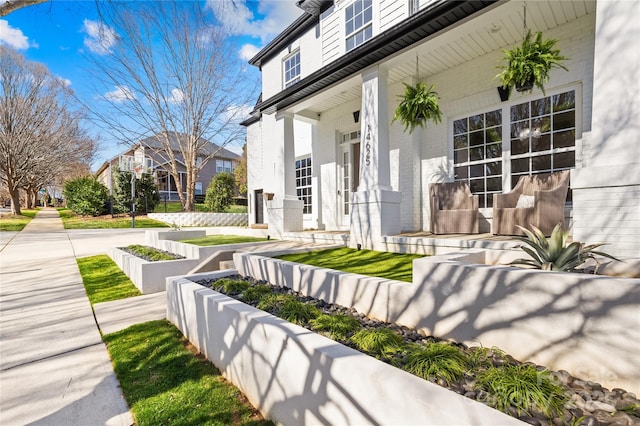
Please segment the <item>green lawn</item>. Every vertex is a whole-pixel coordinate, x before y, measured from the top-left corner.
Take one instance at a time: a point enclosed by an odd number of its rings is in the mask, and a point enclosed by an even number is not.
[[[244,236],[226,235],[213,235],[197,239],[181,240],[180,242],[192,244],[200,246],[208,246],[228,244],[234,244],[252,242],[258,242],[267,241],[267,238],[261,238]]]
[[[76,259],[78,265],[89,300],[92,304],[126,298],[140,295],[139,291],[129,279],[112,260],[108,255],[98,255]]]
[[[165,203],[161,201],[154,209],[154,213],[171,213],[182,212],[182,206],[180,202],[167,202],[165,210]],[[247,213],[247,206],[239,205],[231,205],[225,213]],[[209,212],[204,204],[198,204],[197,202],[194,206],[196,212]]]
[[[241,392],[225,380],[215,366],[188,350],[189,344],[175,327],[166,321],[154,321],[130,327],[124,330],[103,336],[105,341],[124,395],[133,413],[137,426],[152,425],[270,425],[274,424],[263,420],[257,412],[248,404],[244,402]]]
[[[62,219],[65,229],[104,229],[127,228],[131,228],[131,217],[127,216],[111,218],[111,216],[87,217],[77,215],[70,210],[65,208],[59,208],[58,210]],[[150,219],[145,216],[135,217],[135,224],[136,228],[148,228],[169,227],[166,223]]]
[[[423,255],[400,254],[388,252],[382,252],[366,250],[358,250],[346,248],[339,248],[305,253],[291,254],[277,257],[284,260],[359,274],[396,280],[412,282],[412,260],[423,257]]]
[[[0,231],[21,231],[35,216],[39,209],[22,209],[21,212],[22,214],[17,216],[8,214],[0,217]]]

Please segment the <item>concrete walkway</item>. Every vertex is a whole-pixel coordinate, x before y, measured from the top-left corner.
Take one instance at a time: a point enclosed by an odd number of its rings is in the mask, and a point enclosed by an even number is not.
[[[46,425],[131,425],[133,421],[126,403],[122,395],[105,346],[101,339],[76,263],[73,246],[56,210],[44,209],[20,232],[0,246],[0,424],[9,426],[29,424]]]

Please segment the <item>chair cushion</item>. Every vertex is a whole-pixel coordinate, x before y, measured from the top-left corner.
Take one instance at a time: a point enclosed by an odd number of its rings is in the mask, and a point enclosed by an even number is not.
[[[527,195],[521,194],[523,195],[520,195],[516,204],[516,208],[530,208],[534,207],[534,196],[532,195]]]

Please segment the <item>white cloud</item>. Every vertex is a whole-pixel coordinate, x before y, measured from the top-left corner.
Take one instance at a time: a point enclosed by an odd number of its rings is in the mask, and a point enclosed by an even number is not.
[[[226,111],[222,114],[222,118],[225,120],[237,121],[241,121],[249,117],[250,113],[253,109],[253,107],[244,103],[243,105],[235,105],[228,107]]]
[[[57,77],[59,82],[61,83],[66,87],[72,86],[70,85],[72,84],[71,80],[65,78],[59,77]]]
[[[6,44],[16,49],[21,50],[28,49],[30,46],[28,38],[24,35],[20,29],[14,28],[9,25],[8,21],[4,20],[0,20],[0,44]]]
[[[126,86],[116,86],[115,90],[110,92],[105,93],[105,98],[111,101],[118,102],[122,102],[126,100],[132,100],[136,98],[134,93]]]
[[[97,54],[103,55],[111,52],[112,47],[114,46],[117,40],[117,36],[114,30],[101,22],[85,19],[83,23],[83,27],[82,31],[87,34],[84,40],[84,44],[88,49]]]
[[[168,98],[168,102],[171,103],[175,104],[183,102],[184,98],[184,94],[181,90],[177,88],[173,88],[171,92],[171,96],[172,97]]]
[[[241,48],[239,52],[239,55],[242,59],[247,61],[254,57],[259,51],[260,50],[257,46],[250,44],[246,44],[241,47]]]
[[[302,14],[302,10],[295,5],[295,1],[258,0],[257,5],[257,13],[262,16],[255,16],[251,9],[247,6],[248,0],[237,0],[233,2],[226,0],[207,0],[207,5],[214,13],[218,21],[222,23],[227,30],[236,35],[246,35],[260,38],[263,43],[271,39],[278,34]]]

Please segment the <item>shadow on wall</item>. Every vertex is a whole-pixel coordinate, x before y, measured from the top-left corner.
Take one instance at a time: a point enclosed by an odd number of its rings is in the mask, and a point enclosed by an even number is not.
[[[374,318],[424,330],[431,335],[489,347],[497,346],[519,359],[532,361],[556,369],[564,369],[577,376],[600,383],[609,388],[622,387],[634,392],[639,392],[640,375],[637,369],[637,354],[640,348],[640,280],[625,279],[577,274],[531,271],[514,268],[464,264],[431,257],[414,260],[414,284],[345,273],[261,257],[245,255],[234,259],[240,273],[288,287],[325,301],[351,307]]]

